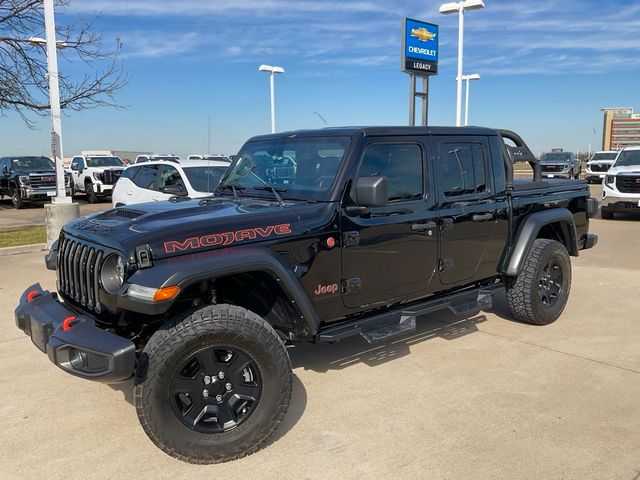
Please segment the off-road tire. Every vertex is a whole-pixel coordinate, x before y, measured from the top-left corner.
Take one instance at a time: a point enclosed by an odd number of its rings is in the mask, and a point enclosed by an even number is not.
[[[186,462],[200,464],[219,463],[243,457],[257,451],[281,422],[288,408],[292,389],[292,374],[289,356],[281,339],[269,324],[251,311],[233,305],[210,305],[195,311],[187,312],[169,322],[155,333],[145,347],[139,361],[134,388],[134,402],[139,420],[145,432],[155,445],[169,455]],[[172,382],[183,360],[205,348],[215,347],[221,345],[241,350],[254,360],[261,378],[261,391],[260,398],[251,414],[231,430],[215,433],[202,433],[188,427],[179,419],[172,406]]]
[[[16,210],[23,209],[24,207],[24,202],[20,194],[20,192],[18,188],[14,188],[12,191],[12,197],[11,197],[13,205]]]
[[[508,305],[511,313],[517,320],[527,323],[539,325],[546,325],[555,321],[565,308],[569,295],[571,284],[571,265],[570,258],[566,249],[561,243],[554,240],[544,239],[536,239],[533,243],[520,274],[516,277],[508,277],[505,282]],[[562,270],[561,288],[553,305],[545,305],[540,297],[539,289],[543,280],[545,267],[553,261]]]
[[[613,210],[607,209],[601,207],[601,212],[600,210],[601,217],[602,219],[606,219],[609,220],[614,218],[614,214]]]
[[[98,202],[100,200],[99,199],[96,193],[95,193],[93,184],[90,182],[86,182],[85,185],[85,191],[87,199],[87,200],[90,204],[94,204]]]

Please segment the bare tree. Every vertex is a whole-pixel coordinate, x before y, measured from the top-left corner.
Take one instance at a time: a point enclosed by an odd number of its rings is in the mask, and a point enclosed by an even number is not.
[[[30,112],[45,116],[49,112],[46,46],[28,41],[34,37],[43,37],[45,32],[42,0],[0,0],[0,115],[15,110],[31,127],[32,123],[27,116]],[[59,73],[61,109],[81,110],[101,106],[118,106],[113,96],[127,83],[128,78],[124,72],[120,60],[121,43],[118,38],[113,49],[103,49],[102,36],[94,30],[97,17],[88,22],[80,20],[76,23],[57,25],[57,41],[62,43],[58,51],[61,57],[67,61],[82,63],[88,72],[77,77]],[[56,0],[56,7],[68,6],[68,0]]]

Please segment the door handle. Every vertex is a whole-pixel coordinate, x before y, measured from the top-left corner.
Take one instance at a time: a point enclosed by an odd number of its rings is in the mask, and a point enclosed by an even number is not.
[[[424,231],[436,228],[436,223],[432,221],[428,221],[430,222],[420,223],[415,223],[411,225],[411,229],[414,231]]]
[[[486,213],[482,214],[475,214],[471,217],[474,222],[478,222],[488,220],[492,220],[493,218],[493,214],[491,213]]]
[[[128,191],[127,194],[128,195],[133,195],[133,192],[132,191]]]
[[[441,219],[441,227],[442,231],[448,230],[452,228],[453,228],[454,223],[454,219],[451,217],[445,217]]]

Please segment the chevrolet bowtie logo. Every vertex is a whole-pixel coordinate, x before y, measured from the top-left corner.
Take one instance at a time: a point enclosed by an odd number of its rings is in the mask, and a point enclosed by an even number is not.
[[[421,42],[426,42],[435,38],[435,33],[429,32],[426,28],[422,27],[420,28],[413,28],[411,31],[410,36],[418,38]]]

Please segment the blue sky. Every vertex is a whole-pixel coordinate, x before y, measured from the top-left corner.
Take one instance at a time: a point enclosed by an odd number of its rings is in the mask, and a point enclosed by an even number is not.
[[[208,115],[212,115],[212,152],[235,153],[247,138],[270,130],[268,76],[256,70],[261,63],[284,66],[286,73],[276,78],[277,130],[323,127],[317,112],[331,125],[405,125],[408,117],[408,76],[400,71],[401,19],[405,16],[440,24],[440,52],[439,75],[431,78],[430,124],[451,126],[455,121],[455,83],[457,55],[457,15],[438,15],[439,1],[350,0],[172,0],[71,0],[71,7],[57,13],[58,24],[77,15],[88,16],[103,13],[96,25],[108,43],[118,36],[123,43],[124,65],[132,80],[116,99],[128,108],[70,112],[62,118],[65,157],[84,149],[129,149],[184,154],[206,152]],[[556,146],[571,150],[601,147],[602,106],[634,106],[640,112],[640,35],[640,3],[636,1],[550,0],[523,1],[485,0],[486,8],[467,13],[465,29],[465,73],[479,73],[482,78],[471,86],[470,124],[518,130],[536,153]],[[49,153],[49,119],[38,119],[36,130],[29,130],[16,114],[0,118],[0,153]],[[60,68],[74,74],[81,66],[61,62]]]

